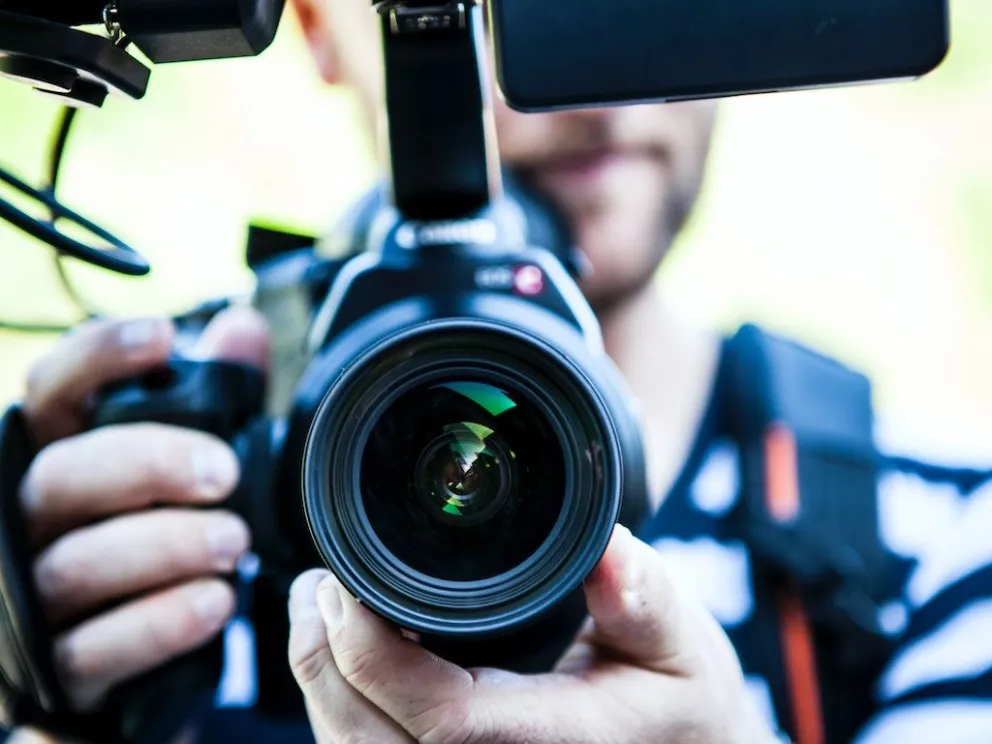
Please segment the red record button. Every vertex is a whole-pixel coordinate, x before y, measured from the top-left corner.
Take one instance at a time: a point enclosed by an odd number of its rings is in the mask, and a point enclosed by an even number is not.
[[[535,296],[541,293],[544,288],[544,276],[542,270],[536,266],[532,265],[528,265],[517,268],[514,274],[514,287],[516,291],[522,295],[529,296]]]

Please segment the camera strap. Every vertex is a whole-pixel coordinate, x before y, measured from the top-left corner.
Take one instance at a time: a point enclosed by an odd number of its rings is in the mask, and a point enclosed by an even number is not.
[[[878,465],[874,443],[870,382],[862,375],[800,345],[747,324],[730,341],[730,420],[741,454],[742,497],[731,516],[753,557],[756,603],[774,607],[789,720],[782,722],[797,744],[846,744],[871,713],[871,686],[892,649],[877,619],[894,560],[880,538],[876,489]]]

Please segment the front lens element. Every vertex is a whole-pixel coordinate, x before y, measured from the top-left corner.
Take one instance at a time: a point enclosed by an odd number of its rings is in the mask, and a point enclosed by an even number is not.
[[[551,535],[563,507],[565,491],[565,463],[560,441],[543,411],[521,391],[473,379],[425,381],[391,401],[374,424],[363,451],[360,480],[363,505],[374,533],[396,559],[414,570],[444,581],[480,581],[511,571],[532,556]]]

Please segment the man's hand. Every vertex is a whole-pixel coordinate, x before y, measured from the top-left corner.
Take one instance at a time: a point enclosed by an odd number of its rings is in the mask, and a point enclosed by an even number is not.
[[[552,674],[524,676],[488,669],[465,670],[436,657],[354,601],[330,574],[315,570],[302,575],[294,584],[290,600],[291,635],[288,653],[294,674],[305,695],[312,725],[319,744],[370,742],[381,744],[582,744],[587,743],[676,744],[771,744],[777,740],[758,714],[745,687],[740,666],[730,642],[712,616],[690,596],[671,583],[660,555],[619,526],[606,554],[584,588],[591,617],[586,628]]]
[[[70,333],[32,369],[23,408],[36,441],[43,447],[22,483],[21,496],[34,555],[34,578],[49,624],[55,634],[55,663],[71,700],[81,712],[98,706],[110,688],[205,644],[222,629],[235,607],[233,591],[220,576],[232,572],[237,560],[249,547],[249,531],[241,519],[219,508],[240,477],[234,452],[221,440],[195,431],[153,424],[114,426],[86,432],[88,401],[104,383],[143,372],[165,361],[173,348],[174,329],[167,320],[93,322]],[[237,310],[219,316],[206,330],[198,348],[201,356],[234,360],[265,366],[269,341],[263,319],[250,311]]]

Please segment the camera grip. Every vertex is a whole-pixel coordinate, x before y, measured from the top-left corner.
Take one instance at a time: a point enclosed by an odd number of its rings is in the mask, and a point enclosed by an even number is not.
[[[0,723],[9,730],[22,726],[31,726],[68,740],[108,744],[163,744],[196,715],[194,696],[187,692],[204,677],[206,655],[193,664],[181,660],[156,673],[156,683],[151,676],[113,695],[98,712],[81,714],[73,709],[62,686],[54,661],[53,642],[33,580],[31,551],[25,540],[27,528],[17,491],[37,452],[19,405],[13,405],[0,418]],[[207,650],[205,654],[217,654],[219,650]]]
[[[264,406],[265,380],[261,372],[245,364],[221,361],[202,361],[174,358],[167,363],[141,375],[112,383],[102,389],[92,413],[93,428],[110,425],[143,422],[155,422],[190,428],[210,433],[229,441],[254,418],[262,413]]]
[[[200,430],[230,441],[264,411],[265,380],[261,372],[247,365],[222,361],[196,361],[175,357],[164,365],[138,376],[112,383],[101,390],[92,412],[92,427],[142,422],[155,422]],[[213,705],[214,693],[223,668],[223,637],[219,636],[204,647],[174,660],[115,691],[108,702],[119,718],[124,739],[131,744],[155,744],[168,741]]]

